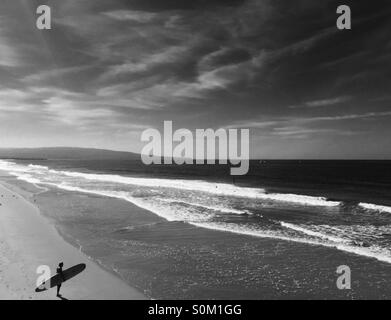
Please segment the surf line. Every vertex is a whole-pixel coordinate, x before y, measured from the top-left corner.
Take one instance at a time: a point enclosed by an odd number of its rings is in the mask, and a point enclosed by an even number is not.
[[[157,304],[156,304],[153,306],[148,307],[148,314],[151,315],[172,315],[176,317],[176,318],[180,317],[181,313],[182,313],[183,307],[176,307],[164,306],[160,306]]]

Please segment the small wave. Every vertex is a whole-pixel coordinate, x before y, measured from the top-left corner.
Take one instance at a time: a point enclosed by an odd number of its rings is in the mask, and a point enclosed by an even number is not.
[[[73,191],[91,194],[120,199],[130,202],[139,207],[146,210],[151,212],[169,221],[183,221],[187,222],[192,221],[203,221],[208,220],[215,215],[209,214],[198,214],[195,212],[187,212],[182,209],[184,208],[176,209],[171,206],[160,206],[159,203],[152,202],[151,199],[145,200],[142,198],[134,197],[133,198],[129,192],[117,191],[95,190],[71,186],[65,183],[61,183],[56,185],[58,188],[69,191]]]
[[[35,165],[25,166],[0,161],[0,168],[11,173],[20,179],[35,184],[51,185],[66,190],[86,193],[121,199],[130,202],[139,207],[147,210],[169,221],[183,221],[199,227],[259,237],[277,239],[313,245],[318,245],[337,249],[359,255],[374,258],[380,261],[391,263],[391,254],[389,250],[375,244],[360,247],[359,235],[363,235],[363,230],[357,229],[357,234],[352,238],[343,233],[344,238],[339,237],[339,233],[336,227],[295,225],[291,223],[281,222],[278,230],[263,230],[264,226],[260,225],[255,227],[249,224],[230,223],[215,221],[216,213],[208,212],[213,210],[228,213],[243,214],[243,210],[228,207],[224,204],[218,206],[213,203],[200,204],[188,202],[189,207],[185,208],[179,203],[182,199],[166,199],[166,203],[157,197],[148,197],[132,196],[131,190],[109,190],[102,186],[102,191],[96,182],[102,181],[112,183],[118,183],[157,188],[166,188],[199,191],[220,196],[225,195],[268,200],[298,203],[302,205],[325,206],[337,206],[341,202],[328,200],[327,198],[292,194],[266,194],[263,189],[245,188],[225,184],[202,181],[159,179],[138,178],[70,172],[58,171]],[[367,209],[391,212],[389,207],[359,203]],[[86,179],[93,183],[86,183],[79,179],[66,179],[67,176]],[[372,230],[367,230],[368,236],[372,235]],[[200,206],[208,210],[201,210],[196,206]],[[42,171],[49,170],[47,174]],[[376,235],[377,230],[373,230]]]
[[[281,226],[303,233],[310,236],[319,238],[332,241],[332,242],[339,243],[351,243],[351,240],[345,239],[331,235],[325,234],[318,231],[314,231],[307,228],[289,223],[284,222],[280,222]]]
[[[239,187],[228,184],[220,183],[215,183],[197,180],[160,179],[146,178],[136,178],[113,175],[97,174],[89,174],[83,173],[62,171],[62,174],[73,177],[79,177],[90,180],[121,183],[122,184],[127,184],[138,185],[146,187],[153,187],[170,188],[203,192],[219,195],[270,200],[284,202],[297,203],[302,205],[317,206],[325,206],[330,207],[337,206],[341,203],[337,201],[329,201],[323,197],[316,197],[292,194],[265,193],[264,189],[257,188]]]
[[[212,206],[204,205],[199,203],[195,203],[191,202],[178,200],[174,199],[159,199],[162,201],[170,203],[180,203],[196,207],[204,208],[209,210],[218,211],[224,213],[232,214],[247,215],[251,215],[250,211],[244,210],[239,210],[232,208],[228,207]]]
[[[159,222],[152,222],[154,223],[150,223],[138,225],[132,225],[120,228],[114,231],[115,232],[125,232],[137,230],[141,229],[141,230],[146,228],[150,228],[155,226],[161,223]]]
[[[94,174],[64,171],[56,171],[56,173],[60,173],[75,178],[81,178],[94,181],[109,182],[142,186],[142,187],[163,188],[167,188],[191,191],[203,192],[217,195],[269,200],[281,202],[295,203],[307,206],[319,206],[332,207],[337,206],[341,203],[337,201],[330,201],[323,197],[317,197],[293,194],[265,193],[264,189],[259,188],[239,187],[230,184],[209,182],[205,181],[195,180],[164,179],[144,178],[137,178],[114,175]]]
[[[355,246],[354,244],[350,244],[346,242],[342,243],[328,242],[323,235],[319,240],[281,234],[277,231],[256,229],[245,225],[244,226],[235,224],[216,222],[194,222],[193,225],[204,228],[220,231],[229,232],[257,237],[274,239],[299,243],[334,248],[342,251],[369,258],[373,258],[379,261],[384,262],[391,263],[391,254],[390,250],[375,245],[367,247]]]
[[[35,178],[28,174],[22,174],[14,172],[9,172],[9,174],[17,177],[17,180],[21,180],[30,183],[35,186],[35,187],[44,191],[48,191],[48,188],[44,187],[39,184],[43,183],[38,179]]]
[[[263,238],[268,238],[287,241],[291,241],[306,244],[317,245],[321,245],[321,243],[317,241],[309,239],[288,236],[271,230],[263,230],[255,228],[245,225],[239,225],[230,223],[212,222],[192,222],[191,224],[196,226],[213,230],[229,232],[245,235],[253,236]],[[334,247],[333,245],[327,245],[330,247]]]
[[[35,165],[31,164],[27,166],[23,166],[10,162],[0,161],[0,169],[4,169],[8,171],[19,172],[32,172],[37,171],[40,175],[44,169],[52,174],[59,175],[63,175],[74,178],[79,178],[94,181],[132,185],[155,188],[167,188],[208,193],[220,196],[228,196],[267,200],[281,202],[294,203],[306,206],[317,206],[332,207],[337,206],[341,203],[337,201],[330,201],[323,197],[317,197],[293,194],[267,193],[261,188],[240,187],[224,183],[217,183],[198,180],[165,179],[147,178],[138,178],[115,175],[85,173],[69,171],[57,171],[44,166]]]
[[[381,212],[391,213],[391,207],[387,206],[378,205],[367,203],[361,203],[363,202],[359,203],[359,206],[365,209]]]
[[[34,169],[44,170],[48,171],[49,169],[49,168],[45,166],[37,165],[29,164],[27,167]]]
[[[258,194],[264,193],[264,189],[249,188],[233,186],[233,185],[222,183],[215,183],[198,180],[163,179],[149,178],[138,178],[115,175],[100,174],[78,173],[80,172],[61,171],[61,173],[67,176],[81,178],[91,180],[124,184],[137,185],[146,187],[163,188],[171,188],[185,190],[198,191],[221,195],[249,197],[257,197]]]
[[[11,172],[10,173],[10,174],[16,176],[18,180],[22,180],[35,185],[41,183],[41,181],[40,180],[35,178],[28,174],[22,174]]]
[[[330,201],[323,197],[317,197],[301,195],[293,194],[263,194],[265,195],[261,195],[257,198],[286,202],[301,204],[301,205],[314,206],[334,207],[340,205],[340,201]]]

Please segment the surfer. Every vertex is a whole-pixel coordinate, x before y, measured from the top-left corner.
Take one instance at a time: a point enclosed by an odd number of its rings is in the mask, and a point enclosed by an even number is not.
[[[62,296],[60,294],[61,283],[64,282],[66,280],[64,276],[62,268],[63,268],[63,262],[60,262],[57,269],[56,270],[57,274],[61,277],[62,281],[62,282],[60,282],[57,286],[57,295],[58,297]]]

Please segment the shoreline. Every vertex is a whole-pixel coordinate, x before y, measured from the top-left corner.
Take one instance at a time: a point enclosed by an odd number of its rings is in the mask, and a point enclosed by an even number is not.
[[[44,300],[58,299],[55,288],[39,293],[34,292],[39,275],[35,272],[40,265],[46,265],[50,267],[53,275],[59,262],[63,260],[65,269],[79,263],[85,263],[88,267],[81,274],[65,283],[60,290],[64,299],[89,299],[93,300],[110,299],[120,300],[127,299],[147,299],[142,293],[130,286],[124,281],[103,268],[65,240],[54,226],[41,214],[39,209],[22,194],[27,191],[18,190],[18,186],[12,185],[12,191],[7,187],[8,183],[0,180],[0,299],[15,300],[21,299]]]
[[[157,299],[325,299],[352,299],[389,298],[390,283],[384,282],[384,275],[389,274],[391,266],[386,263],[331,248],[275,239],[267,239],[197,227],[186,223],[167,221],[153,213],[120,199],[48,187],[43,188],[33,183],[17,179],[13,176],[4,174],[0,179],[8,188],[21,195],[37,209],[36,213],[56,231],[56,235],[72,247],[73,256],[77,251],[86,259],[92,260],[97,268],[107,272],[114,277],[117,282],[121,280],[132,288],[141,288],[145,295]],[[335,284],[337,266],[348,265],[352,270],[354,285],[352,290],[338,290]],[[108,292],[101,292],[103,297],[65,296],[66,298],[87,299],[121,299]],[[55,268],[60,260],[54,260],[50,267]],[[92,281],[101,278],[95,274]],[[0,281],[0,299],[3,286]],[[35,298],[45,299],[42,292],[41,296]],[[65,262],[65,268],[71,266]],[[51,298],[55,296],[55,288],[53,292]],[[35,269],[31,271],[35,277]],[[82,261],[75,261],[72,265]]]

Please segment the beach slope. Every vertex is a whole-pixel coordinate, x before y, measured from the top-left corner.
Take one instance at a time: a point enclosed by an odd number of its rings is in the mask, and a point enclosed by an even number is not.
[[[0,184],[0,299],[58,299],[55,288],[39,293],[35,292],[36,284],[38,277],[37,268],[42,265],[50,266],[53,275],[59,262],[64,262],[64,269],[79,263],[85,263],[88,267],[76,277],[63,284],[61,291],[63,299],[145,299],[144,295],[131,287],[114,275],[104,270],[90,260],[81,252],[63,240],[54,227],[45,218],[41,216],[38,208],[15,192]]]

